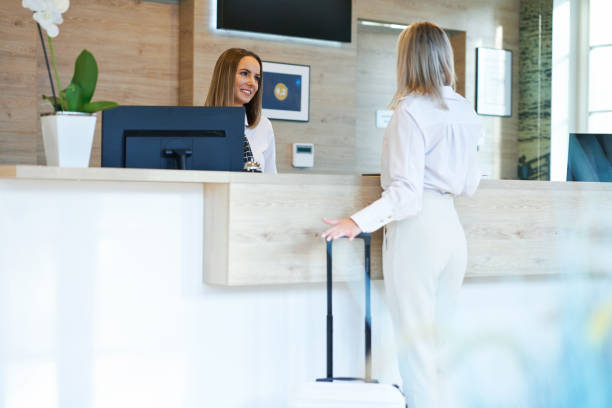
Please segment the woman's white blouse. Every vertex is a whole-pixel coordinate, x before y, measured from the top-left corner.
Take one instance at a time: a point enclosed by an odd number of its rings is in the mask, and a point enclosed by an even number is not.
[[[449,88],[444,86],[442,96],[449,109],[442,108],[437,100],[424,96],[410,95],[402,99],[391,118],[383,139],[381,175],[381,184],[384,191],[380,199],[351,216],[363,232],[372,232],[392,221],[397,221],[416,214],[421,210],[423,191],[434,191],[441,194],[462,195],[473,195],[481,179],[477,161],[477,143],[481,135],[482,130],[480,121],[469,102]]]
[[[245,117],[245,134],[249,142],[253,155],[255,161],[259,163],[264,173],[277,173],[275,147],[275,139],[272,125],[268,118],[262,116],[258,124],[255,128],[251,129],[247,127],[246,116]]]

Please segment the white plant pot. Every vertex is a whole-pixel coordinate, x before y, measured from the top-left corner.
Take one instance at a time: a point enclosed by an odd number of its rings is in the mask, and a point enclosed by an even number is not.
[[[47,165],[51,166],[85,168],[89,167],[90,158],[95,130],[96,114],[92,114],[76,112],[62,112],[61,111],[51,114],[42,115],[41,120],[42,134]]]

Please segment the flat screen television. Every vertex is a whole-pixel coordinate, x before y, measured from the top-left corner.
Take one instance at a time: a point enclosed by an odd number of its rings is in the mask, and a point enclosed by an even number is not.
[[[233,171],[243,171],[243,146],[245,115],[244,107],[189,107],[167,106],[120,106],[102,113],[102,145],[101,166],[106,167]]]
[[[351,0],[217,0],[217,28],[306,38],[344,42],[351,42]]]
[[[569,139],[567,177],[567,181],[593,181],[612,182],[612,134],[571,133]]]

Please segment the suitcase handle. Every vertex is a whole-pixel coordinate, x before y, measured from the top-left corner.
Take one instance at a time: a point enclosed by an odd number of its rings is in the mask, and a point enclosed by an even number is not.
[[[371,233],[361,233],[355,237],[364,240],[365,268],[365,366],[366,370],[365,378],[341,377],[333,378],[333,324],[332,301],[332,248],[333,240],[327,242],[327,321],[326,346],[327,350],[326,373],[326,377],[316,380],[330,382],[336,380],[350,381],[353,380],[359,380],[367,382],[378,382],[371,379],[371,318],[370,295],[370,265],[371,237]]]

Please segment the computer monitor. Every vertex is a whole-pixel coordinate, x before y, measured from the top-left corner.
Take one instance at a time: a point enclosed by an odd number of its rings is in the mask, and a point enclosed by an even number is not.
[[[567,177],[567,181],[593,181],[612,182],[612,134],[570,133],[569,140],[568,156]]]
[[[102,167],[146,168],[151,169],[173,169],[239,171],[243,170],[243,147],[245,112],[243,107],[190,107],[168,106],[121,106],[102,112]]]

